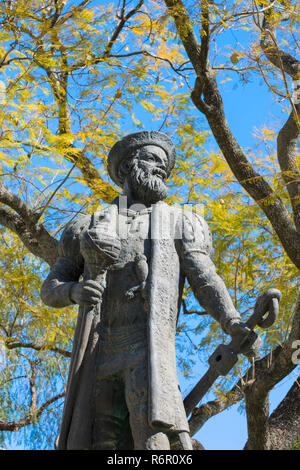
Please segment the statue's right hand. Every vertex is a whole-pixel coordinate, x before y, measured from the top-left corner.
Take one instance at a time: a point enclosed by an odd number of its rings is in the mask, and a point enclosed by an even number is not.
[[[71,288],[70,297],[73,302],[80,305],[94,305],[98,304],[101,300],[104,289],[104,285],[96,281],[92,280],[82,282],[74,283]]]

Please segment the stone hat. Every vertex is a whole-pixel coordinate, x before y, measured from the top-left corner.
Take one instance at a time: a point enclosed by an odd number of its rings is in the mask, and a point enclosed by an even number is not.
[[[129,134],[116,143],[111,149],[108,155],[107,171],[112,179],[118,186],[122,187],[122,182],[119,175],[119,168],[122,161],[130,156],[133,151],[144,146],[149,145],[157,146],[163,149],[167,155],[168,161],[167,175],[169,175],[173,168],[175,163],[176,154],[174,145],[171,139],[164,133],[157,131],[142,131],[137,133]]]

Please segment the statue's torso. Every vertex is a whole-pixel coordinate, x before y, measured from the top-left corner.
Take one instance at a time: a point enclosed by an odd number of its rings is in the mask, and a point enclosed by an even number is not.
[[[128,292],[140,284],[138,268],[136,261],[138,257],[143,256],[149,266],[151,253],[150,226],[150,211],[143,211],[134,217],[119,213],[120,226],[128,226],[127,236],[121,239],[121,248],[118,263],[106,273],[106,287],[103,297],[101,308],[101,320],[99,326],[99,337],[98,374],[103,375],[122,369],[144,358],[145,359],[147,340],[147,281],[144,289],[137,289],[133,296],[129,296]]]

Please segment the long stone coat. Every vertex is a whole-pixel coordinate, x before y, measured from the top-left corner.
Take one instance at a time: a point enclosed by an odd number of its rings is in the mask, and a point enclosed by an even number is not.
[[[233,318],[239,318],[223,282],[216,273],[214,266],[210,259],[211,251],[211,236],[207,225],[203,218],[197,214],[168,206],[162,201],[153,206],[151,221],[151,255],[147,285],[149,311],[147,329],[148,359],[148,387],[149,405],[148,414],[149,424],[158,430],[165,429],[176,432],[189,431],[189,428],[178,383],[176,368],[175,335],[184,282],[187,277],[196,297],[205,310],[217,320],[225,331],[227,322]],[[65,401],[61,428],[56,444],[56,449],[81,448],[90,449],[91,441],[91,429],[93,420],[91,396],[98,338],[97,326],[100,320],[102,304],[86,313],[85,308],[80,307],[75,333]],[[72,303],[69,296],[71,285],[84,275],[84,261],[80,251],[80,236],[93,222],[93,216],[81,216],[67,225],[62,236],[59,247],[59,257],[42,287],[41,295],[44,302],[55,307],[62,307]]]

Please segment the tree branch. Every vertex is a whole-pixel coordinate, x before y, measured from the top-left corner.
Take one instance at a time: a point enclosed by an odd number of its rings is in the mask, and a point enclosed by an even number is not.
[[[184,314],[188,314],[186,315],[192,314],[203,315],[207,315],[207,312],[205,311],[201,311],[193,309],[188,310],[185,299],[182,299],[182,305]]]
[[[271,389],[294,369],[297,365],[293,362],[294,342],[300,339],[300,296],[299,296],[289,336],[283,344],[275,349],[267,362],[262,360],[255,363],[255,381],[246,389],[246,406],[248,426],[248,438],[247,449],[270,449],[269,428],[268,394]]]
[[[269,419],[269,426],[268,435],[271,450],[291,450],[300,438],[300,375],[292,386],[287,394],[275,410],[274,410]]]
[[[71,352],[65,350],[57,347],[56,346],[46,345],[39,346],[32,342],[30,343],[26,343],[21,341],[9,340],[10,341],[5,341],[5,347],[8,349],[24,348],[31,349],[38,351],[49,351],[57,353],[63,356],[63,357],[70,358],[71,356]]]
[[[299,166],[297,162],[297,141],[300,131],[300,124],[299,120],[300,110],[300,103],[294,102],[289,92],[286,76],[287,73],[294,81],[300,78],[300,62],[289,54],[279,48],[276,37],[277,22],[281,21],[282,17],[275,20],[273,7],[265,12],[261,29],[261,38],[260,45],[266,57],[275,67],[279,69],[282,73],[287,95],[290,101],[292,110],[289,117],[284,125],[279,132],[277,140],[277,155],[279,164],[282,172],[282,176],[288,191],[293,211],[296,228],[300,231],[300,175]]]
[[[194,409],[190,418],[189,421],[191,436],[195,435],[203,426],[209,419],[223,411],[238,402],[244,398],[244,383],[241,379],[230,391],[214,400],[208,402]],[[246,381],[246,377],[247,373],[244,377]]]
[[[230,391],[214,400],[204,404],[194,409],[189,420],[191,435],[193,435],[204,425],[207,420],[241,400],[245,397],[247,401],[249,442],[246,444],[246,448],[269,448],[272,443],[272,435],[275,434],[275,420],[273,423],[273,413],[269,420],[268,413],[268,394],[271,389],[294,369],[296,366],[292,359],[295,341],[300,339],[300,295],[296,308],[289,335],[285,342],[267,355],[254,363],[233,387]],[[274,424],[274,430],[271,429]]]
[[[140,0],[136,7],[131,10],[125,15],[125,11],[126,1],[123,1],[123,4],[119,18],[120,20],[113,32],[111,36],[108,40],[104,49],[104,51],[100,56],[96,56],[92,57],[89,61],[89,65],[96,65],[101,62],[111,57],[124,57],[121,55],[112,55],[111,51],[116,41],[126,24],[128,20],[134,16],[138,12],[144,1],[145,0]],[[70,64],[69,69],[70,72],[86,67],[87,64],[85,60],[74,64]],[[141,52],[136,52],[131,55],[145,54],[147,52],[139,51]],[[123,56],[131,56],[129,54]]]
[[[61,137],[71,132],[71,118],[67,98],[68,76],[71,71],[87,65],[82,62],[76,65],[68,64],[66,50],[62,42],[59,37],[59,29],[70,19],[82,11],[91,3],[91,0],[85,0],[65,14],[61,15],[62,11],[61,4],[56,8],[53,17],[48,20],[47,26],[40,35],[36,36],[22,24],[21,30],[30,36],[36,45],[36,50],[28,60],[32,60],[35,65],[43,69],[47,77],[55,100],[57,105],[58,115],[58,133]],[[109,203],[118,195],[118,191],[110,184],[103,181],[98,171],[91,161],[86,155],[84,151],[77,149],[71,144],[66,143],[63,151],[65,158],[77,166],[82,173],[84,179],[90,189],[94,192],[95,196]],[[137,13],[144,0],[140,0],[134,8],[125,15],[125,0],[120,20],[107,44],[101,57],[94,60],[95,64],[104,59],[108,56],[123,27],[132,16]],[[49,32],[56,50],[59,45],[60,54],[60,71],[58,72],[50,65],[49,56],[53,48],[48,51],[44,49],[43,38]],[[39,147],[35,142],[35,149]]]
[[[65,397],[65,393],[61,393],[44,402],[39,408],[38,407],[33,415],[30,411],[24,418],[17,421],[8,421],[0,420],[0,431],[17,431],[23,427],[34,423],[50,405],[61,398]]]
[[[200,9],[201,7],[201,39],[200,58],[201,68],[205,71],[208,63],[209,48],[210,40],[210,27],[209,4],[209,0],[201,0]]]
[[[64,151],[65,159],[69,161],[73,164],[80,170],[87,185],[93,192],[96,197],[108,203],[110,203],[119,193],[110,183],[106,183],[101,177],[98,171],[86,154],[85,149],[78,149],[71,144],[65,146]],[[23,144],[30,147],[35,150],[39,150],[43,152],[49,152],[49,147],[36,143],[32,144],[24,141]],[[40,212],[35,215],[39,218],[41,214]]]
[[[93,192],[96,196],[108,203],[112,201],[118,194],[118,193],[112,185],[103,181],[98,171],[83,150],[76,149],[73,144],[66,144],[64,150],[64,155],[67,160],[76,165],[76,167],[80,170],[87,185]],[[66,90],[66,83],[61,90],[56,74],[42,64],[38,64],[46,70],[53,93],[56,98],[58,108],[59,122],[58,130],[60,137],[71,131],[71,122],[67,103],[66,99],[67,95]],[[39,148],[42,149],[42,146],[37,146],[35,143],[35,148]]]
[[[31,360],[27,356],[27,360],[29,360],[31,372],[29,379],[30,399],[29,410],[27,415],[23,418],[17,421],[8,421],[0,420],[0,431],[17,431],[21,428],[28,425],[33,424],[39,419],[44,410],[46,410],[49,406],[60,398],[64,397],[65,393],[59,394],[47,400],[39,407],[37,406],[36,383],[36,367],[39,361]]]
[[[0,183],[0,202],[7,205],[11,208],[15,210],[22,218],[22,219],[28,223],[34,222],[38,219],[38,215],[34,211],[30,210],[22,200],[16,195],[10,192],[6,189],[2,183]]]
[[[53,16],[52,26],[51,27],[57,26],[61,26],[67,22],[67,21],[75,16],[81,12],[91,3],[92,3],[92,0],[83,0],[79,5],[75,6],[68,12],[67,12],[63,15],[58,17],[59,14],[60,16],[61,11],[57,11]]]
[[[88,187],[93,191],[94,195],[105,202],[110,203],[119,193],[110,183],[106,183],[101,177],[97,169],[86,155],[84,151],[76,149],[71,145],[68,149],[66,155],[66,159],[75,164],[82,173],[84,179]]]
[[[31,371],[31,375],[29,380],[30,394],[31,398],[30,405],[29,410],[30,408],[30,413],[31,415],[35,415],[37,408],[36,386],[36,368],[37,362],[35,361],[30,361]]]
[[[253,393],[251,387],[245,390],[245,397],[247,420],[248,435],[247,450],[269,450],[268,435],[268,428],[269,406],[269,395],[263,390],[261,394]]]
[[[143,4],[144,0],[139,0],[138,4],[130,11],[125,15],[125,12],[126,0],[124,0],[123,3],[122,10],[121,8],[120,20],[106,46],[103,56],[104,59],[109,56],[110,52],[118,37],[125,25],[128,20],[138,12],[140,8]]]
[[[202,72],[202,64],[200,59],[204,54],[201,57],[201,46],[197,39],[192,26],[190,22],[189,17],[185,8],[181,0],[165,0],[165,3],[168,9],[169,14],[172,16],[178,32],[188,56],[196,72],[196,74],[200,76]]]
[[[294,110],[292,110],[288,119],[279,132],[277,139],[277,157],[282,172],[282,176],[287,188],[293,210],[295,225],[299,233],[300,231],[300,177],[299,164],[297,160],[297,146],[299,135],[299,128],[298,117],[296,120]],[[300,114],[300,103],[294,105],[298,116]]]

